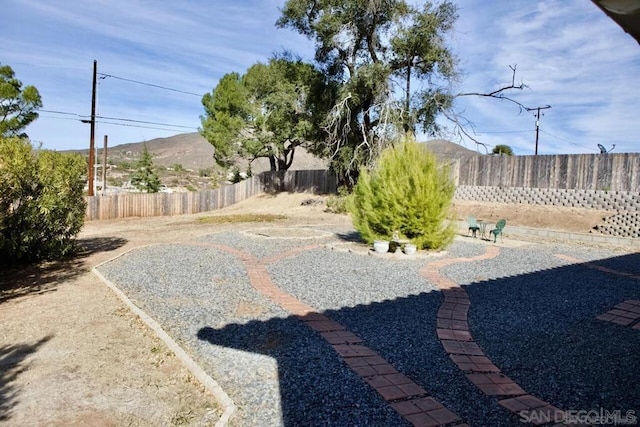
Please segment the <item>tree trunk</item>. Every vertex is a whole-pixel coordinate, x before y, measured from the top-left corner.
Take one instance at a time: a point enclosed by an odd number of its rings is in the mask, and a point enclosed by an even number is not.
[[[412,67],[411,60],[409,60],[407,66],[406,85],[405,92],[406,90],[405,97],[405,112],[404,129],[405,133],[411,132],[414,137],[415,135],[415,130],[411,122],[410,111],[410,98],[411,76],[411,69]]]

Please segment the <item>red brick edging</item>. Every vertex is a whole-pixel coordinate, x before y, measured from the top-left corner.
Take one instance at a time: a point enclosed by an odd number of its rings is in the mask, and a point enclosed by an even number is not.
[[[421,274],[441,289],[444,299],[437,313],[437,333],[446,353],[471,382],[485,394],[499,399],[498,403],[511,412],[521,416],[525,415],[530,422],[543,424],[548,422],[562,419],[562,410],[529,394],[515,382],[500,371],[484,353],[480,347],[476,344],[470,332],[467,320],[471,302],[467,292],[456,283],[443,275],[440,270],[446,266],[457,263],[472,262],[491,259],[499,256],[500,248],[493,246],[487,246],[486,252],[478,256],[467,258],[446,258],[429,264],[421,269]]]
[[[633,329],[640,330],[640,300],[626,300],[614,306],[614,308],[596,317],[596,319],[613,323],[624,326],[631,326]],[[590,262],[585,262],[576,258],[563,254],[555,254],[559,259],[581,265],[587,268],[593,269],[610,274],[617,275],[634,279],[640,280],[640,275],[636,275],[632,273],[623,272],[606,267]]]
[[[377,392],[396,412],[416,427],[432,427],[462,422],[461,418],[428,395],[427,391],[397,370],[379,354],[362,344],[363,340],[343,326],[282,290],[273,283],[266,268],[267,264],[276,262],[299,253],[321,247],[321,245],[311,245],[297,248],[259,260],[254,256],[225,245],[197,243],[203,246],[212,247],[237,256],[245,265],[251,285],[259,292],[284,309],[297,317],[309,327],[320,334],[333,348],[349,367]],[[465,424],[456,424],[456,427],[469,427]]]

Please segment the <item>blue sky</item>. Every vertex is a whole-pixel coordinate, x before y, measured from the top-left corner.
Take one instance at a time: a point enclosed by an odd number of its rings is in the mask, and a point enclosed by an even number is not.
[[[201,95],[211,90],[225,73],[236,71],[242,73],[255,62],[267,60],[273,52],[288,49],[309,60],[313,56],[312,43],[292,31],[274,27],[284,0],[214,1],[189,0],[177,1],[97,0],[70,3],[62,0],[4,0],[0,22],[1,64],[10,65],[24,85],[35,85],[42,95],[44,106],[39,119],[26,129],[33,142],[56,150],[88,148],[90,128],[78,120],[90,115],[93,59],[98,60],[98,72],[111,76],[98,80],[97,115],[150,123],[127,122],[101,119],[96,128],[96,145],[102,147],[103,136],[108,134],[110,146],[197,131],[202,113]],[[576,153],[597,153],[599,143],[618,152],[640,152],[640,45],[624,32],[589,0],[496,0],[492,1],[458,0],[459,17],[449,45],[459,58],[462,77],[456,92],[491,91],[511,81],[510,65],[517,65],[517,79],[529,87],[510,96],[529,107],[550,105],[540,120],[539,154]],[[457,108],[475,124],[476,137],[490,147],[507,143],[518,154],[533,154],[535,139],[535,116],[505,101],[466,97],[458,99]],[[184,91],[177,92],[125,81],[123,78]],[[475,144],[450,138],[474,150]]]

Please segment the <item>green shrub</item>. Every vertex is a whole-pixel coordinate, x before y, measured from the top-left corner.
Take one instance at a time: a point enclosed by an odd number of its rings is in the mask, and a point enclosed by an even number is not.
[[[210,168],[202,168],[198,170],[198,173],[199,177],[210,177],[214,176],[214,172],[213,168],[209,167]]]
[[[349,191],[346,186],[342,186],[338,188],[337,194],[329,196],[326,202],[327,209],[326,207],[325,211],[327,212],[341,214],[347,213],[347,203],[349,195]]]
[[[79,155],[70,155],[44,150],[34,153],[30,143],[27,139],[13,138],[0,138],[0,264],[8,265],[45,259],[57,259],[69,254],[74,248],[74,238],[79,232],[84,222],[86,206],[83,196],[83,175],[86,171],[86,161]]]
[[[450,209],[455,187],[450,178],[448,168],[439,166],[432,154],[413,141],[408,141],[383,151],[373,171],[361,170],[359,178],[348,204],[348,209],[352,216],[354,226],[365,242],[371,243],[375,240],[390,240],[396,231],[402,239],[410,239],[420,249],[441,249],[450,244],[455,234],[454,225],[446,221]]]
[[[118,170],[127,171],[134,170],[135,168],[135,162],[126,160],[122,160],[115,165]]]

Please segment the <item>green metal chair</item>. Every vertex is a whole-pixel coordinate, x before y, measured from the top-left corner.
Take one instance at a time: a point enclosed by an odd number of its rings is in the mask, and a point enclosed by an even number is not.
[[[500,219],[496,224],[496,228],[491,230],[490,229],[489,236],[494,235],[494,242],[495,244],[497,240],[497,236],[500,235],[501,239],[501,243],[503,240],[502,236],[503,234],[503,230],[506,224],[506,220],[504,219]]]
[[[477,231],[481,229],[480,228],[476,221],[475,217],[471,215],[467,217],[468,228],[469,226],[467,235],[469,235],[469,232],[472,232],[472,237],[477,237]]]

